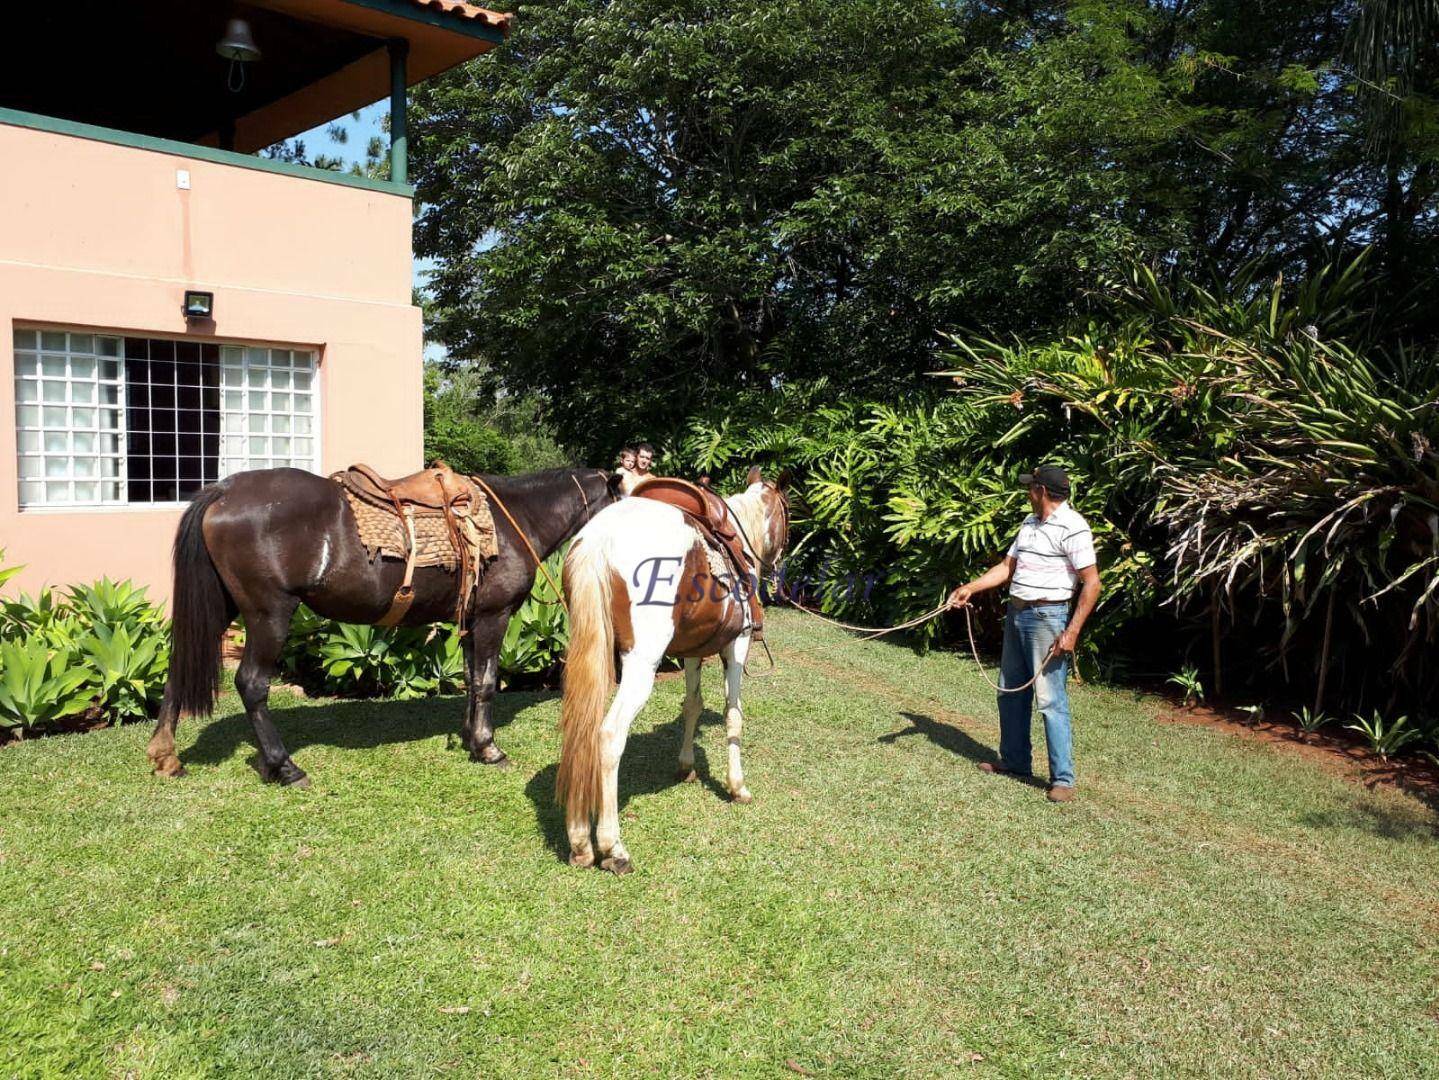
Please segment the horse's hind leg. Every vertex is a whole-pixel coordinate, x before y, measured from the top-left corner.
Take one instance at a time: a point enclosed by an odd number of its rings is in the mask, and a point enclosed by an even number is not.
[[[682,732],[677,773],[677,780],[684,782],[696,779],[694,745],[697,723],[702,710],[701,683],[701,658],[691,657],[684,660],[686,691],[682,709]]]
[[[268,608],[243,610],[246,630],[244,656],[235,677],[235,684],[253,727],[259,756],[258,771],[265,781],[308,787],[309,783],[305,773],[292,761],[269,717],[268,704],[270,681],[277,669],[293,613],[298,605],[298,599],[287,594],[275,598]]]
[[[147,748],[147,754],[153,765],[155,775],[170,777],[183,776],[185,772],[175,752],[175,734],[178,717],[178,711],[171,688],[167,682],[160,707],[155,729]]]
[[[663,655],[663,645],[645,652],[635,649],[625,656],[620,686],[601,727],[601,796],[596,825],[596,843],[602,868],[618,874],[628,873],[632,868],[630,857],[620,839],[618,791],[618,771],[631,724],[652,693],[657,669]]]
[[[740,697],[744,668],[750,644],[750,639],[747,634],[738,638],[722,652],[725,668],[726,694],[725,722],[728,757],[727,785],[731,798],[738,803],[750,803],[753,797],[745,785],[741,757],[741,747],[743,728],[743,716]]]

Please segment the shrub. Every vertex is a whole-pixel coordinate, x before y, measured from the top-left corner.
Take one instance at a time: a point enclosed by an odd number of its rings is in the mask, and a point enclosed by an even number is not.
[[[283,669],[312,693],[334,696],[417,698],[465,690],[465,663],[457,627],[447,624],[416,628],[387,628],[335,622],[322,618],[302,604],[293,618],[282,661]],[[510,622],[501,647],[499,663],[502,687],[520,678],[545,680],[555,673],[568,639],[568,621],[563,609],[550,596],[542,577]],[[549,563],[551,573],[558,579],[562,555],[556,554]]]
[[[461,473],[509,474],[520,468],[514,448],[506,438],[480,419],[468,417],[442,417],[426,423],[424,442],[425,462],[442,460]]]
[[[161,698],[168,668],[169,626],[161,609],[146,598],[146,590],[128,581],[105,580],[69,587],[61,594],[45,588],[35,598],[25,594],[0,602],[0,677],[0,725],[26,733],[41,731],[83,714],[94,720],[120,722],[152,716]],[[14,569],[0,568],[0,585],[13,576]]]
[[[1061,462],[1076,480],[1078,506],[1094,527],[1106,591],[1081,643],[1081,666],[1103,674],[1202,665],[1210,688],[1245,686],[1358,711],[1407,712],[1429,730],[1439,698],[1439,666],[1427,662],[1439,633],[1439,553],[1432,524],[1439,494],[1439,363],[1433,355],[1379,348],[1364,334],[1363,259],[1326,268],[1291,286],[1250,269],[1215,288],[1181,279],[1166,283],[1141,267],[1113,290],[1108,318],[1071,337],[1028,344],[955,337],[943,357],[948,395],[929,391],[895,403],[840,400],[823,384],[786,387],[694,421],[682,448],[689,465],[734,480],[751,461],[800,467],[787,580],[804,579],[826,610],[861,622],[896,623],[937,606],[948,587],[985,569],[1000,557],[1028,505],[1015,476],[1041,459]],[[937,620],[914,636],[921,645],[938,640],[946,624]],[[873,573],[877,588],[851,587]]]

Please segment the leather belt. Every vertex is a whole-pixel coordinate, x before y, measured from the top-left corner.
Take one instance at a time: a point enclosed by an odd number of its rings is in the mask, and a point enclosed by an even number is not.
[[[1008,599],[1009,606],[1015,610],[1020,611],[1035,607],[1052,606],[1068,606],[1069,600],[1026,600],[1014,597]]]

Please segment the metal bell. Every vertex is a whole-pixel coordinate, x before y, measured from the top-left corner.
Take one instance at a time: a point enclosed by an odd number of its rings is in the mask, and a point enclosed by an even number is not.
[[[232,18],[227,21],[225,33],[216,45],[217,53],[229,60],[241,62],[252,62],[261,59],[261,53],[254,39],[248,21],[242,18]]]

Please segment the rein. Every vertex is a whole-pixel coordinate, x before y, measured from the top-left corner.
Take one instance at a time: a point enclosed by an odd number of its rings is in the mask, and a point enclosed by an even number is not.
[[[950,606],[948,601],[927,613],[897,625],[878,628],[869,628],[841,622],[803,605],[793,598],[783,597],[787,602],[799,610],[830,625],[859,634],[862,640],[872,640],[902,630],[914,628],[944,613]],[[974,635],[972,608],[967,604],[961,608],[965,615],[969,645],[977,668],[985,681],[998,693],[1009,694],[1022,692],[1029,689],[1036,683],[1055,653],[1053,648],[1033,676],[1023,685],[1011,688],[1003,687],[990,678],[980,657]]]
[[[773,573],[773,563],[766,567],[760,557],[758,549],[748,535],[739,517],[730,506],[728,500],[722,500],[728,517],[733,521],[749,550],[747,557],[753,561],[757,570],[766,570]],[[781,551],[788,545],[789,535],[789,506],[787,494],[776,484],[771,482],[762,482],[762,487],[775,493],[779,501],[783,533],[779,547]],[[757,641],[764,648],[769,664],[763,677],[754,672],[751,678],[769,677],[776,670],[777,666],[765,636],[760,636]],[[759,575],[755,574],[755,587],[758,588]],[[750,674],[746,660],[745,674]]]
[[[488,483],[477,475],[471,478],[482,487],[490,499],[494,501],[517,534],[554,593],[556,599],[564,608],[568,616],[569,610],[564,595],[545,565],[544,561],[538,554],[533,544],[503,502]]]

